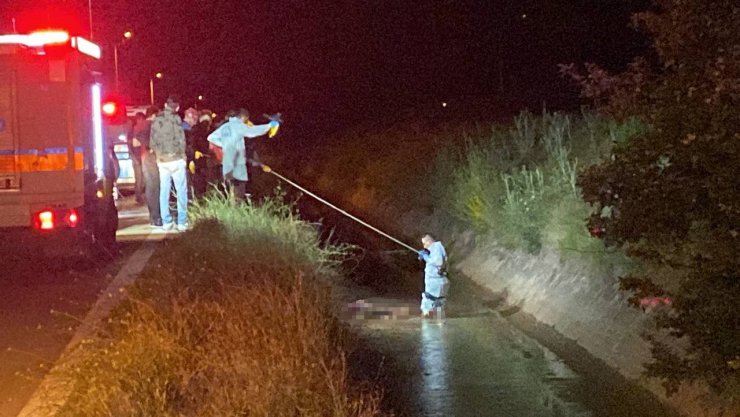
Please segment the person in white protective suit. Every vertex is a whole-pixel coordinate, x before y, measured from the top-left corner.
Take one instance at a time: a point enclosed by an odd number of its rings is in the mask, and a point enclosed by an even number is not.
[[[424,249],[418,252],[419,258],[425,262],[425,288],[422,294],[420,307],[423,317],[428,318],[434,316],[438,318],[444,318],[444,307],[449,286],[446,269],[447,257],[446,251],[441,242],[437,241],[430,235],[426,234],[421,240]]]
[[[267,124],[259,125],[248,124],[249,114],[244,108],[234,112],[234,116],[228,118],[228,120],[207,137],[208,142],[219,148],[223,158],[222,165],[223,180],[234,190],[235,195],[238,200],[244,200],[246,193],[246,185],[248,180],[246,148],[244,138],[252,138],[267,134],[273,129],[279,126],[279,122],[272,120]]]

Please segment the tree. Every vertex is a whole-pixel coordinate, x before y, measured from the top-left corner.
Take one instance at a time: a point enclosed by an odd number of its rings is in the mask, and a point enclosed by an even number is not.
[[[656,65],[647,65],[648,59],[637,60],[622,74],[613,76],[592,65],[587,76],[576,75],[586,95],[596,99],[601,108],[619,117],[638,116],[649,126],[648,131],[617,147],[611,161],[589,168],[580,178],[584,199],[600,208],[589,220],[589,228],[601,231],[602,238],[644,261],[645,268],[621,280],[624,289],[633,291],[632,301],[636,304],[645,297],[660,296],[671,304],[658,315],[657,326],[662,331],[652,338],[654,360],[646,368],[649,375],[661,378],[670,394],[683,381],[704,380],[719,393],[725,393],[737,406],[740,389],[740,131],[740,39],[740,7],[733,0],[657,0],[653,11],[635,14],[633,21],[652,37]],[[573,73],[572,67],[565,67],[563,71]]]

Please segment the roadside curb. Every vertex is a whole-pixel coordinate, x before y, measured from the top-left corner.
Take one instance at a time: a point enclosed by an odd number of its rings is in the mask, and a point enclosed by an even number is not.
[[[166,235],[150,233],[141,245],[125,262],[113,280],[97,300],[75,332],[63,351],[62,356],[69,352],[81,341],[92,336],[96,328],[124,298],[126,288],[133,284],[146,265],[156,248],[158,242]],[[72,391],[73,386],[65,386],[55,375],[55,365],[42,381],[29,400],[20,412],[17,417],[46,417],[53,416],[66,402]]]

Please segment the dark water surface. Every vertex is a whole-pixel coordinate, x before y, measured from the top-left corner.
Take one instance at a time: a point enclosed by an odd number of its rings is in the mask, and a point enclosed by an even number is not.
[[[416,319],[394,321],[390,320],[366,321],[363,325],[364,348],[356,355],[364,357],[366,368],[381,363],[382,384],[387,387],[386,403],[401,415],[416,416],[458,416],[543,417],[548,416],[579,417],[594,416],[615,417],[672,416],[650,396],[624,382],[603,380],[611,376],[584,376],[577,373],[556,355],[517,329],[506,319],[494,314],[483,314],[465,317],[451,317],[442,322]]]

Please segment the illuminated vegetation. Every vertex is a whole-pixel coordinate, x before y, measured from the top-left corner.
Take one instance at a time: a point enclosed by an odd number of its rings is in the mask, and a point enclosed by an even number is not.
[[[157,252],[126,301],[93,340],[86,341],[65,358],[59,375],[75,388],[61,415],[68,416],[378,416],[379,393],[367,383],[348,380],[346,358],[351,339],[334,314],[328,281],[337,274],[336,263],[345,251],[341,247],[321,245],[314,229],[297,219],[289,208],[271,199],[260,205],[239,205],[229,198],[212,197],[192,210],[195,229],[175,241],[168,242]]]

